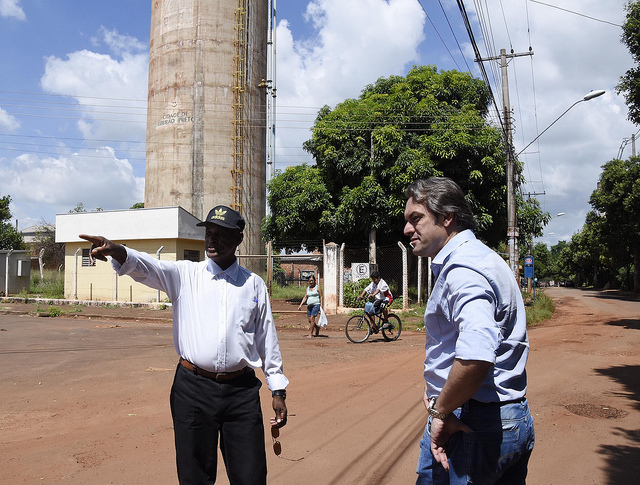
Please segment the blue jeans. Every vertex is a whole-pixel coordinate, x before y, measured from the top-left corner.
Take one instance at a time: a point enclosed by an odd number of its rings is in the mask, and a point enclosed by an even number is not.
[[[528,406],[528,401],[503,405],[475,403],[471,401],[455,411],[456,415],[475,431],[468,433],[458,432],[449,439],[446,448],[450,469],[448,473],[433,457],[430,447],[431,440],[430,435],[431,418],[430,416],[420,443],[420,454],[417,468],[418,478],[415,485],[448,484],[471,484],[478,485],[493,484],[508,485],[525,484],[528,463],[535,441],[533,422]]]
[[[317,316],[319,313],[320,308],[320,304],[310,304],[312,305],[307,305],[307,316]]]

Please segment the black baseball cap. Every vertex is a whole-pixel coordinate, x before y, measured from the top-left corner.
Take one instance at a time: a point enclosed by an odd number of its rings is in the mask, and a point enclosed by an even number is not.
[[[242,232],[245,227],[245,220],[239,212],[224,205],[219,205],[211,209],[204,221],[197,224],[197,226],[205,226],[208,224],[216,224],[227,228],[236,229]]]

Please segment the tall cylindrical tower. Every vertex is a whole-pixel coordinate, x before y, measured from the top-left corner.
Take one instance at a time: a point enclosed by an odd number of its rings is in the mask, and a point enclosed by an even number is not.
[[[256,254],[264,251],[261,235],[261,223],[265,213],[265,140],[266,99],[263,81],[266,77],[268,8],[265,0],[153,0],[151,18],[145,190],[145,207],[181,206],[202,220],[211,208],[218,204],[228,205],[240,211],[248,221],[241,253]]]

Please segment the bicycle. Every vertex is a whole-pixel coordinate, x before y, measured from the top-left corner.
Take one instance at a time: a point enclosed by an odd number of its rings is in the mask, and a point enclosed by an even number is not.
[[[382,305],[378,312],[366,312],[369,308],[365,305],[365,309],[362,314],[351,317],[347,322],[345,329],[345,333],[348,339],[354,343],[362,343],[366,341],[372,333],[378,334],[381,330],[383,338],[387,341],[396,341],[402,332],[402,324],[400,318],[396,315],[392,313],[388,313],[388,324],[384,324],[382,311],[384,307]]]

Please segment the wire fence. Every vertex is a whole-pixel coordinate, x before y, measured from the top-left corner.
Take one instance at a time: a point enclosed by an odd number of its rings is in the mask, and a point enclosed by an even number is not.
[[[421,304],[426,300],[428,282],[426,261],[413,255],[410,249],[400,244],[377,247],[375,261],[370,263],[369,248],[362,246],[341,245],[337,262],[338,268],[329,268],[325,252],[326,246],[315,241],[297,241],[295,246],[309,249],[288,254],[277,247],[263,255],[238,255],[239,262],[264,278],[270,288],[275,284],[286,287],[292,286],[305,287],[310,276],[314,275],[327,295],[326,278],[337,274],[338,282],[336,292],[337,306],[343,308],[357,308],[363,306],[364,302],[356,302],[356,298],[371,281],[370,274],[375,270],[379,271],[383,279],[387,282],[394,297],[392,308],[402,309]]]

